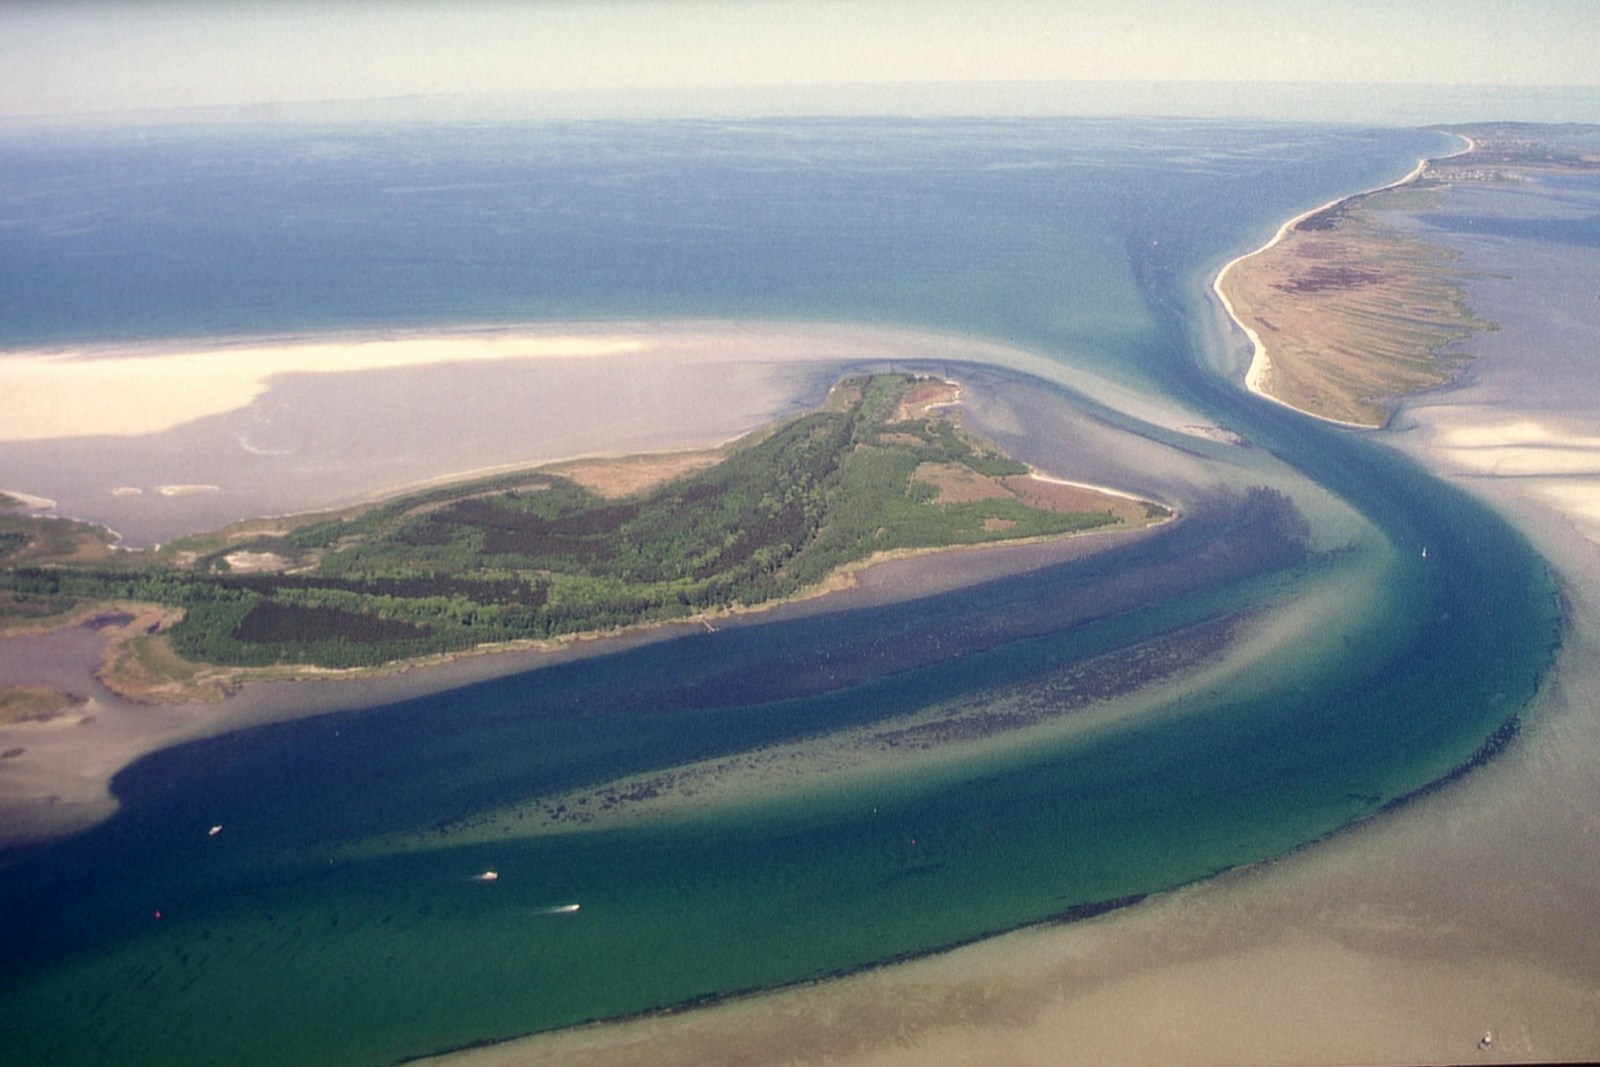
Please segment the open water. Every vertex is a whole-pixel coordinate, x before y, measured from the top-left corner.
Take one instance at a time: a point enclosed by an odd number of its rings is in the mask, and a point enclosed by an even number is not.
[[[1285,496],[1194,495],[1186,523],[1112,553],[920,601],[727,628],[404,703],[249,731],[156,754],[117,777],[124,810],[110,822],[0,872],[0,1031],[16,1063],[381,1064],[431,1051],[829,975],[1052,919],[1073,918],[1301,846],[1450,776],[1505,741],[1549,665],[1559,620],[1543,562],[1493,513],[1372,443],[1250,398],[1218,371],[1238,364],[1204,295],[1214,271],[1307,206],[1394,179],[1453,142],[1430,132],[1205,121],[772,121],[11,132],[0,147],[0,345],[521,321],[696,316],[868,322],[973,335],[1039,352],[1060,368],[1036,388],[1065,401],[1080,370],[1177,403],[1245,435]],[[653,827],[373,854],[358,847],[580,785],[858,726],[955,698],[1040,686],[1072,663],[1324,581],[1377,577],[1359,629],[1329,623],[1295,653],[1166,709],[968,765],[858,781],[793,802],[740,806]],[[1326,490],[1362,515],[1362,534],[1330,534],[1314,501]],[[1307,521],[1314,545],[1342,544],[1335,553],[1305,551],[1291,535]],[[1099,400],[1088,406],[1122,427],[1138,424]]]

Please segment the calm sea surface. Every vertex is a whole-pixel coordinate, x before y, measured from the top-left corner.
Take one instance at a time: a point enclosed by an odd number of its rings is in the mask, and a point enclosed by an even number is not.
[[[28,1063],[377,1064],[466,1044],[842,972],[1158,891],[1300,846],[1449,775],[1506,735],[1548,666],[1558,627],[1549,576],[1523,540],[1487,510],[1367,441],[1253,400],[1209,370],[1220,345],[1203,292],[1216,269],[1307,206],[1396,178],[1452,140],[1421,132],[1176,121],[794,121],[783,122],[273,128],[5,134],[0,141],[0,345],[497,322],[695,316],[867,322],[969,334],[1030,349],[1059,362],[1058,389],[1080,368],[1203,411],[1358,509],[1375,532],[1334,556],[1300,551],[1289,536],[1303,521],[1282,496],[1196,501],[1192,518],[1160,537],[1070,565],[903,605],[736,627],[381,708],[269,727],[155,754],[118,776],[121,815],[0,873],[0,1024],[9,1058]],[[1231,691],[1192,692],[1179,708],[971,764],[857,781],[792,804],[739,805],[661,826],[377,854],[360,846],[615,777],[832,734],[951,700],[1047,689],[1072,664],[1346,574],[1384,576],[1368,626],[1326,630]]]

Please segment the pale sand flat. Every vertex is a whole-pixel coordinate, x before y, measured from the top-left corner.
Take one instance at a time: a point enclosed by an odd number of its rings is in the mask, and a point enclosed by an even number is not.
[[[808,323],[691,322],[577,323],[422,332],[401,337],[249,338],[226,341],[155,341],[128,345],[0,352],[0,442],[56,439],[94,435],[128,436],[161,432],[199,419],[245,408],[265,392],[275,377],[291,374],[339,373],[456,363],[549,360],[648,354],[665,369],[677,362],[967,360],[1058,377],[1061,365],[1034,354],[974,338],[874,327]],[[1074,372],[1073,387],[1162,425],[1178,425],[1193,418],[1172,403],[1142,396],[1137,391],[1091,374]]]
[[[159,432],[196,419],[244,407],[266,390],[272,377],[287,373],[321,373],[394,368],[451,362],[593,356],[639,351],[646,343],[636,338],[477,332],[393,340],[375,339],[340,341],[287,340],[277,343],[243,343],[206,346],[164,342],[133,346],[105,346],[55,352],[12,352],[0,356],[0,441],[49,439],[97,434],[132,435]]]

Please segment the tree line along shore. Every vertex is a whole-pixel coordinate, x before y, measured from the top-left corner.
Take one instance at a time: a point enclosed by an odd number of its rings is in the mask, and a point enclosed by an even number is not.
[[[0,626],[36,628],[99,612],[129,634],[113,651],[124,691],[157,691],[175,679],[198,683],[208,666],[229,668],[234,681],[254,670],[367,668],[507,643],[560,639],[755,607],[814,591],[841,571],[883,554],[1015,541],[1155,522],[1171,516],[1162,505],[1039,481],[1028,468],[961,426],[953,383],[898,374],[849,378],[837,384],[819,409],[749,435],[714,453],[570,463],[430,489],[347,511],[250,522],[143,551],[114,551],[109,532],[81,522],[0,513]],[[161,605],[130,628],[131,613],[108,605]]]

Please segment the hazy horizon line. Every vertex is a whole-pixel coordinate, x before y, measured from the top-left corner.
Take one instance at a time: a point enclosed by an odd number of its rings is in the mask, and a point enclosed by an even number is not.
[[[852,82],[848,83],[395,94],[377,96],[0,115],[0,128],[123,127],[201,124],[284,124],[325,122],[405,122],[666,119],[1025,117],[1197,118],[1350,123],[1412,126],[1504,121],[1600,123],[1600,85],[1208,80],[1095,81]]]

